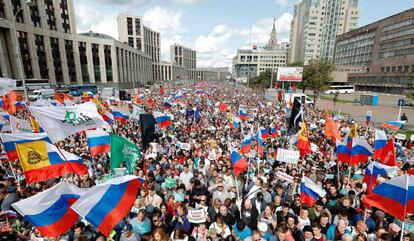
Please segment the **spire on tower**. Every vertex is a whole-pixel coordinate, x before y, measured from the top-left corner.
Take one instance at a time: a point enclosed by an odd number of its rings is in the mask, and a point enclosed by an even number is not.
[[[273,20],[273,25],[272,32],[276,32],[275,25],[276,18],[273,18],[274,22]]]

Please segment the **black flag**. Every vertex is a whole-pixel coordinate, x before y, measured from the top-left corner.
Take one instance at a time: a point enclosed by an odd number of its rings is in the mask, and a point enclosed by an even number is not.
[[[302,121],[303,115],[303,110],[302,105],[297,97],[296,99],[295,97],[291,112],[291,116],[290,117],[288,130],[299,128],[301,126],[299,125]]]
[[[141,138],[142,137],[143,150],[145,151],[149,144],[153,141],[158,137],[158,135],[156,131],[156,126],[157,124],[155,119],[153,115],[149,114],[140,114]]]

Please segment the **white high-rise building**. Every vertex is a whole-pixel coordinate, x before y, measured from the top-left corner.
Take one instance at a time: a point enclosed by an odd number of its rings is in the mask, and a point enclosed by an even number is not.
[[[128,13],[126,14],[119,14],[117,18],[118,28],[118,37],[119,41],[126,43],[130,46],[135,48],[148,54],[152,57],[153,62],[156,63],[160,62],[160,32],[155,31],[148,27],[143,25],[142,17],[136,16]]]
[[[195,69],[196,67],[196,58],[197,56],[196,51],[186,47],[177,43],[176,43],[170,46],[170,59],[171,63],[184,67],[188,69]]]
[[[359,0],[301,0],[303,1],[295,5],[294,12],[294,17],[291,24],[290,43],[291,41],[290,62],[302,62],[306,65],[312,59],[316,59],[321,57],[325,57],[332,60],[333,56],[336,36],[357,28],[359,17]]]

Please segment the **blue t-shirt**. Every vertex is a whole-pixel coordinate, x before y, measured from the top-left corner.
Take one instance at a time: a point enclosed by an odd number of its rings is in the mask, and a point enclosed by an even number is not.
[[[232,229],[237,237],[242,240],[244,240],[246,238],[251,236],[252,234],[252,232],[251,230],[247,225],[244,230],[240,231],[237,229],[237,225],[235,223],[232,227]]]
[[[134,233],[141,236],[145,234],[150,232],[151,230],[151,222],[147,217],[141,222],[139,222],[137,216],[130,221],[131,226],[132,225]]]

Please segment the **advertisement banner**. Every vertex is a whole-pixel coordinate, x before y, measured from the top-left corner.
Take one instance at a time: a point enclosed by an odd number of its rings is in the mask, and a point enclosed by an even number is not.
[[[278,70],[277,77],[277,81],[300,82],[302,81],[303,73],[303,67],[279,67]]]

